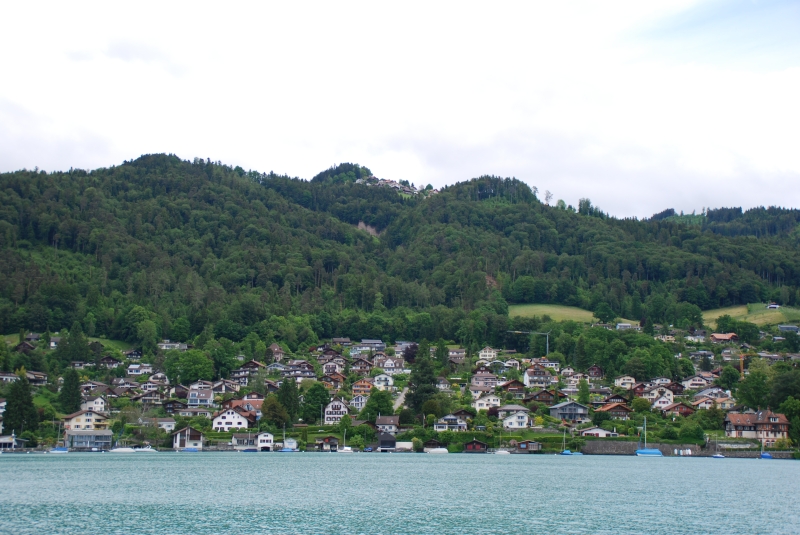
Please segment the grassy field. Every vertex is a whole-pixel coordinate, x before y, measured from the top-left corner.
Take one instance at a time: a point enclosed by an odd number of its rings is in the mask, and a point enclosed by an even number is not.
[[[522,304],[522,305],[509,305],[509,317],[531,317],[535,316],[540,317],[547,315],[555,321],[564,321],[568,320],[585,323],[592,323],[596,321],[592,312],[575,307],[559,305],[545,304]],[[638,324],[638,320],[620,320],[620,321],[634,324]]]
[[[792,307],[782,307],[778,309],[767,309],[765,303],[752,303],[754,304],[742,305],[711,310],[703,312],[703,318],[706,325],[713,326],[716,319],[723,315],[730,315],[733,319],[742,320],[754,323],[760,326],[769,325],[773,325],[800,322],[800,309]]]
[[[87,338],[90,342],[99,341],[101,344],[110,349],[116,349],[122,351],[131,349],[134,347],[129,343],[124,341],[116,340],[103,339],[92,337]],[[14,346],[18,345],[18,333],[14,333],[16,334],[1,335],[7,344]]]

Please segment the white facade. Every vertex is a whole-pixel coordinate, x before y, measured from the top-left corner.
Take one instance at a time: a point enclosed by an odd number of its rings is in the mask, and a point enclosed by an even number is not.
[[[528,413],[521,411],[515,413],[507,415],[503,420],[503,427],[507,429],[518,429],[525,428],[529,426],[529,418]]]
[[[107,404],[106,400],[102,397],[96,397],[85,400],[81,403],[80,410],[93,411],[100,413],[107,413]]]
[[[215,431],[229,431],[235,428],[244,429],[248,428],[248,420],[243,416],[234,410],[230,409],[222,411],[213,419],[212,426]]]
[[[389,374],[384,373],[377,375],[373,378],[374,382],[374,386],[379,390],[384,391],[394,391],[394,380]]]
[[[476,400],[472,402],[471,406],[477,410],[487,410],[492,407],[498,407],[501,405],[501,401],[500,397],[495,394],[485,394]]]
[[[491,361],[495,360],[498,355],[498,350],[492,348],[488,346],[480,350],[479,355],[478,353],[479,358],[484,360]]]
[[[258,439],[258,447],[259,451],[273,451],[274,445],[274,436],[270,433],[266,432],[262,432],[257,435]]]
[[[370,396],[358,395],[350,399],[349,406],[359,411],[363,409]]]
[[[336,398],[324,408],[324,425],[333,425],[338,424],[342,417],[349,414],[347,403],[340,399]]]

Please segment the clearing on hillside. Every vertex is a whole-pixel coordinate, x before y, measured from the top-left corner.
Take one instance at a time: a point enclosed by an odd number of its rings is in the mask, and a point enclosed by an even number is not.
[[[509,317],[513,317],[517,316],[524,317],[542,316],[547,315],[556,321],[570,320],[580,322],[591,323],[594,317],[592,312],[580,308],[560,305],[542,304],[524,304],[520,305],[509,305]]]
[[[792,307],[781,307],[777,309],[767,309],[766,303],[752,303],[752,304],[721,308],[710,310],[703,312],[703,319],[705,324],[710,327],[714,326],[716,319],[723,315],[728,315],[737,320],[750,322],[760,326],[781,324],[788,323],[796,323],[800,321],[800,309]]]

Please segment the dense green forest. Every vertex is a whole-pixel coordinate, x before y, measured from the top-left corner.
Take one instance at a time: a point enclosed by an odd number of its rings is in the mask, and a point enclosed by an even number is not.
[[[148,155],[112,168],[49,173],[24,170],[0,176],[0,333],[15,333],[21,329],[54,332],[78,323],[87,335],[127,340],[151,351],[159,338],[187,341],[201,336],[240,341],[255,333],[261,341],[283,341],[293,350],[332,337],[434,340],[442,338],[477,347],[487,344],[510,347],[528,343],[506,330],[531,330],[539,324],[536,319],[508,318],[507,303],[559,303],[594,310],[606,303],[617,316],[687,326],[702,323],[701,309],[766,300],[794,305],[800,303],[800,256],[797,251],[796,211],[765,209],[724,216],[710,210],[703,225],[680,223],[669,216],[643,221],[608,217],[584,198],[577,209],[540,203],[533,188],[515,179],[485,176],[451,186],[429,198],[403,197],[390,189],[353,183],[372,171],[356,164],[342,164],[307,180],[250,171],[206,160],[184,161],[173,155]],[[382,232],[377,238],[355,227],[361,221]]]

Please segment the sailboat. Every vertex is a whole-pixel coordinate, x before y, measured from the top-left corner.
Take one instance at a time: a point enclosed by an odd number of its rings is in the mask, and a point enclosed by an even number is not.
[[[287,444],[285,429],[285,423],[283,429],[283,447],[277,452],[282,452],[286,453],[291,452],[297,452],[299,451],[296,446],[296,441],[293,439],[288,439],[294,447],[289,447],[289,444]]]
[[[764,443],[762,439],[761,448],[761,453],[760,451],[759,459],[773,459],[773,457],[770,453],[766,452],[764,452]]]
[[[725,457],[723,454],[719,453],[718,449],[718,445],[717,438],[715,435],[715,452],[712,456],[712,458],[720,459]]]
[[[644,448],[637,449],[635,452],[635,456],[654,457],[664,457],[661,451],[657,449],[651,448],[647,448],[646,422],[646,416],[644,419],[643,435],[644,433]]]
[[[560,455],[573,455],[573,454],[570,450],[566,449],[566,439],[565,441],[566,433],[566,429],[565,427],[564,432],[562,444],[562,451]]]
[[[118,435],[113,448],[109,450],[109,453],[135,453],[134,448],[130,447],[119,447],[118,443],[124,431],[124,425],[123,425]]]
[[[65,439],[64,442],[65,446],[58,446],[58,442],[62,442],[61,441],[57,441],[56,446],[52,448],[48,451],[48,453],[55,454],[65,454],[69,452],[68,446],[67,448]],[[60,437],[61,433],[61,424],[59,424],[59,430],[58,434]]]
[[[337,450],[340,453],[353,453],[353,451],[351,447],[346,446],[346,429],[344,430],[343,439],[343,446]]]

